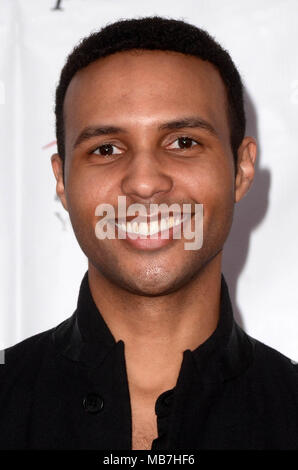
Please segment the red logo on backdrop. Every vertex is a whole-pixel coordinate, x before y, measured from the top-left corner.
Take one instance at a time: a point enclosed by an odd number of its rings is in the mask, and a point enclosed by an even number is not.
[[[42,145],[42,149],[45,149],[49,148],[57,143],[57,141],[55,140],[51,142],[43,146]]]

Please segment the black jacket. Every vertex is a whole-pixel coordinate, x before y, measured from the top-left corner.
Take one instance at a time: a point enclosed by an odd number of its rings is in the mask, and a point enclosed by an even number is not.
[[[53,329],[40,333],[5,350],[5,364],[0,366],[0,449],[83,449],[124,450],[131,449],[131,437],[132,433],[130,399],[126,372],[123,340],[116,342],[92,299],[86,273],[81,284],[77,309],[72,316]],[[298,366],[289,359],[273,349],[248,336],[234,321],[227,285],[222,274],[220,319],[217,328],[207,341],[193,351],[184,351],[182,365],[176,387],[161,394],[156,403],[156,408],[159,436],[152,444],[152,450],[198,449],[298,449]]]

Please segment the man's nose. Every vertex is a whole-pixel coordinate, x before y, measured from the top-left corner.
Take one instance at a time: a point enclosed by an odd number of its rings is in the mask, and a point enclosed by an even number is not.
[[[126,169],[126,173],[122,181],[122,190],[124,194],[141,203],[152,199],[156,196],[162,196],[158,193],[166,193],[172,190],[173,184],[172,178],[167,174],[165,165],[162,161],[161,156],[156,155],[153,151],[143,151],[135,152]]]

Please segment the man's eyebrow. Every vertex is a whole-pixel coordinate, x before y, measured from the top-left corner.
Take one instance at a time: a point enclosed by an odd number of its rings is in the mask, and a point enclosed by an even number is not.
[[[194,116],[191,117],[187,117],[180,119],[174,120],[161,124],[159,127],[160,130],[167,129],[193,128],[200,128],[205,130],[215,136],[219,136],[215,129],[209,122],[204,119],[200,117]]]
[[[80,145],[82,143],[94,137],[98,137],[104,135],[116,134],[122,132],[128,132],[124,129],[119,127],[107,125],[103,125],[101,126],[89,126],[83,129],[83,130],[79,135],[75,141],[73,148],[74,149]]]
[[[188,128],[200,128],[205,130],[215,136],[219,136],[218,135],[214,127],[206,120],[199,117],[193,116],[195,117],[186,117],[181,119],[177,119],[162,123],[158,126],[158,130]],[[84,142],[92,138],[97,137],[104,135],[116,134],[123,133],[128,133],[125,129],[120,127],[108,125],[103,125],[99,126],[89,126],[83,129],[75,141],[73,148],[74,149]]]

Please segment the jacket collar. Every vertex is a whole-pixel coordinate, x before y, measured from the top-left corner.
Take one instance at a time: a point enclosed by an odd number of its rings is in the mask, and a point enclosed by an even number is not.
[[[220,311],[219,322],[213,334],[202,344],[192,351],[188,350],[184,351],[183,357],[194,362],[197,371],[203,381],[209,383],[228,380],[241,374],[249,365],[253,359],[254,345],[254,340],[247,335],[235,322],[227,284],[222,273],[221,278]],[[71,317],[64,321],[53,330],[53,339],[58,352],[72,361],[80,363],[90,368],[98,367],[109,352],[115,349],[124,353],[124,344],[123,340],[116,341],[96,306],[90,291],[87,270],[81,283],[76,310]]]

